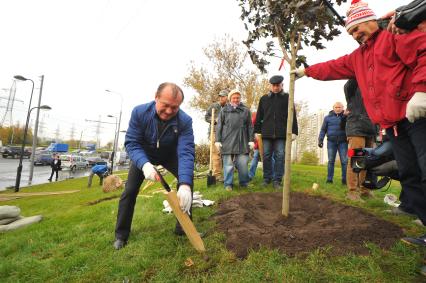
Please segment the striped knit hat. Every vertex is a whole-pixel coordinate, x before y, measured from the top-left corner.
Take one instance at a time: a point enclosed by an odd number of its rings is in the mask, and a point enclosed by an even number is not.
[[[360,1],[362,0],[353,0],[349,9],[346,13],[347,17],[345,25],[347,32],[352,27],[360,23],[372,20],[376,20],[378,18],[377,17],[373,11],[373,10],[369,8],[367,3],[363,2]]]

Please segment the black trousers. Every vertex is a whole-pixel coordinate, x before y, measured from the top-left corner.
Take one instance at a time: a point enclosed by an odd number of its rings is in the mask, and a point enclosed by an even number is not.
[[[58,173],[59,169],[54,169],[52,168],[51,174],[49,180],[52,180],[52,178],[55,172],[56,176],[56,180],[55,178],[56,182],[58,179]]]
[[[426,118],[422,118],[412,123],[405,119],[398,123],[396,128],[397,136],[392,128],[387,129],[387,134],[391,140],[392,146],[397,164],[403,191],[402,201],[404,205],[404,209],[407,207],[418,216],[425,226],[426,224]]]
[[[122,240],[127,241],[130,233],[134,210],[135,205],[138,193],[139,193],[140,187],[145,178],[141,169],[137,168],[133,163],[130,166],[128,177],[125,188],[120,198],[119,203],[117,219],[115,231],[115,237]],[[176,158],[166,163],[161,165],[174,175],[178,179],[178,163]],[[182,234],[183,232],[182,228],[178,221],[177,221],[175,229],[176,233]],[[191,205],[190,213],[190,217],[192,220],[192,207]]]

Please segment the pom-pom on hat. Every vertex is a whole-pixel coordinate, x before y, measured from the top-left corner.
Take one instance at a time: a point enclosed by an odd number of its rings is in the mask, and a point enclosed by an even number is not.
[[[373,11],[373,10],[369,8],[367,3],[363,2],[360,0],[353,0],[350,7],[346,13],[347,17],[345,25],[347,31],[354,26],[360,23],[365,22],[372,20],[376,20],[378,18],[377,17]]]

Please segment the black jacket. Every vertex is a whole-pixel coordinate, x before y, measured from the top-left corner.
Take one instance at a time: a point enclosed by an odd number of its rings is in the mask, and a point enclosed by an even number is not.
[[[51,162],[50,167],[51,165],[52,170],[60,170],[61,166],[61,161],[59,158],[58,161],[55,165],[55,160],[54,158]]]
[[[257,111],[256,122],[254,126],[254,133],[262,133],[262,138],[276,138],[285,139],[286,137],[287,126],[288,104],[289,95],[283,91],[277,94],[270,92],[266,95],[262,96],[259,103]],[[292,133],[298,135],[298,126],[297,124],[296,109],[293,114],[293,122]]]
[[[356,79],[350,79],[344,86],[344,90],[347,103],[347,108],[350,112],[346,120],[346,136],[353,136],[374,137],[376,134],[376,130],[374,126],[369,118],[365,109],[361,94]]]

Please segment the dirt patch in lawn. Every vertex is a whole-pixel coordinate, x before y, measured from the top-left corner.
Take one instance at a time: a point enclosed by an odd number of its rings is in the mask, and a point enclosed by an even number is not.
[[[349,206],[335,202],[326,198],[293,192],[290,197],[290,214],[288,218],[284,218],[281,213],[282,203],[282,193],[254,193],[246,194],[221,202],[217,212],[213,217],[217,224],[217,228],[226,234],[226,246],[240,258],[245,258],[250,249],[256,250],[262,247],[277,249],[290,256],[311,252],[318,248],[332,247],[329,252],[332,255],[343,255],[351,252],[355,254],[368,254],[368,250],[364,244],[368,242],[373,243],[384,249],[388,249],[396,243],[403,235],[402,229],[397,225],[381,219],[359,208]]]

